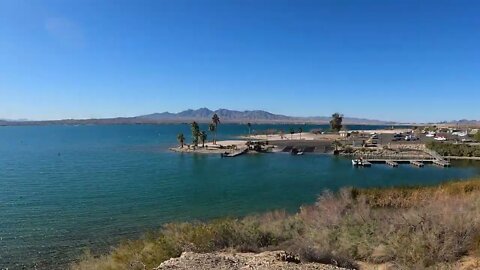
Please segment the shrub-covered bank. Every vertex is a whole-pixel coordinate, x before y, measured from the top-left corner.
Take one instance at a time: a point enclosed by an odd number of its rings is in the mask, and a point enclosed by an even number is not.
[[[355,268],[358,261],[373,263],[389,263],[400,268],[421,269],[428,268],[453,267],[464,256],[478,256],[480,248],[480,179],[468,181],[454,182],[432,187],[391,188],[387,189],[344,189],[335,194],[327,192],[319,196],[316,204],[301,208],[297,214],[293,215],[280,211],[237,219],[228,218],[209,222],[175,223],[165,225],[158,232],[146,234],[143,238],[122,243],[112,250],[110,254],[97,257],[87,254],[76,263],[72,265],[72,269],[144,269],[151,269],[169,258],[179,256],[183,251],[210,252],[222,250],[251,251],[255,252],[281,249],[299,254],[302,260],[336,264],[342,266]]]
[[[435,151],[443,156],[451,156],[472,157],[480,157],[480,146],[477,145],[461,144],[445,143],[439,142],[429,142],[426,146],[430,149]]]

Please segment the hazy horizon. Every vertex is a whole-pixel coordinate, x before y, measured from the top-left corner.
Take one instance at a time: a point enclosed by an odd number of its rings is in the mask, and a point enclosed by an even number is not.
[[[48,121],[71,120],[81,120],[98,119],[121,118],[128,118],[144,116],[152,114],[170,113],[177,114],[189,110],[208,109],[212,111],[223,110],[223,109],[230,110],[232,109],[224,108],[218,108],[214,109],[205,107],[199,107],[197,108],[188,108],[183,110],[177,111],[162,111],[154,112],[146,114],[138,115],[129,115],[131,116],[121,115],[117,116],[96,118],[97,117],[87,118],[68,118],[46,119],[30,119],[26,118],[20,119],[14,119],[0,118],[0,120],[16,122],[14,121]],[[475,119],[465,119],[467,118],[459,119],[447,119],[439,121],[432,122],[410,121],[412,122],[404,121],[396,121],[388,119],[377,119],[360,117],[353,115],[343,115],[344,118],[350,118],[370,120],[374,121],[391,122],[395,122],[401,124],[415,124],[432,123],[447,122],[463,120],[471,120],[480,121]],[[283,115],[288,117],[297,118],[304,118],[331,117],[331,114],[327,115],[315,115],[301,116],[288,114],[281,114],[273,112],[267,111],[265,112],[271,113],[277,115]],[[242,112],[247,111],[265,111],[261,110],[254,109],[252,110],[232,110],[233,111],[238,111]]]
[[[480,3],[472,1],[293,1],[284,0],[246,1],[231,0],[179,1],[28,1],[6,0],[0,2],[0,119],[24,119],[35,120],[128,117],[166,111],[175,112],[203,107],[239,110],[263,110],[277,114],[302,117],[326,116],[336,111],[352,117],[401,122],[434,122],[464,119],[480,119],[480,110],[475,109],[480,98],[480,31]]]

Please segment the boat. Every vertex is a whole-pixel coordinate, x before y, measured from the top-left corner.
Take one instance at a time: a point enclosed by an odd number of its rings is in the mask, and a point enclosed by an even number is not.
[[[236,157],[241,155],[247,152],[248,150],[248,148],[244,149],[238,150],[237,151],[231,152],[226,151],[226,152],[220,154],[220,155],[222,158],[225,157]]]
[[[437,137],[435,137],[434,140],[441,141],[446,141],[447,139],[445,137],[441,136]]]
[[[367,160],[365,160],[361,158],[359,159],[353,159],[352,161],[352,165],[356,167],[370,167],[371,165],[371,163]]]
[[[304,153],[305,152],[296,148],[292,148],[291,152],[289,152],[293,155],[303,155]]]

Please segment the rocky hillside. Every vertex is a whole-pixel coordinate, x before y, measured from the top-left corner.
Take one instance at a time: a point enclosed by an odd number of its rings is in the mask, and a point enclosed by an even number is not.
[[[202,253],[185,252],[179,257],[168,260],[159,265],[155,270],[187,270],[191,269],[206,270],[238,270],[242,269],[271,270],[331,270],[346,269],[330,265],[315,263],[304,263],[300,261],[298,257],[292,255],[284,251],[270,251],[257,254],[253,253],[228,253],[222,252],[208,253],[200,254]]]
[[[216,113],[223,122],[232,122],[239,123],[244,122],[267,123],[307,123],[328,124],[331,118],[327,116],[303,117],[285,116],[287,115],[276,114],[261,110],[251,110],[241,111],[225,109],[211,110],[207,108],[201,108],[194,110],[190,109],[177,113],[173,113],[167,112],[150,114],[136,117],[136,119],[141,119],[151,121],[168,121],[172,122],[179,121],[194,121],[207,122],[211,120],[212,115]],[[344,124],[368,124],[375,125],[394,124],[394,122],[367,119],[350,117],[344,117]]]
[[[254,110],[240,111],[224,109],[219,109],[214,111],[207,108],[202,108],[194,110],[190,109],[177,113],[173,113],[167,112],[150,114],[136,117],[140,119],[157,120],[181,120],[188,121],[192,120],[201,121],[210,121],[213,114],[217,114],[223,121],[229,122],[233,122],[240,121],[238,122],[253,121],[251,122],[260,121],[293,121],[298,120],[294,117],[291,117],[283,115],[275,114],[268,112],[260,110]]]

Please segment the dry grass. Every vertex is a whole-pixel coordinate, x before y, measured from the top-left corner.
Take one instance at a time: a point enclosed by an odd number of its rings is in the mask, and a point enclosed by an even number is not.
[[[480,179],[475,179],[473,180],[449,182],[435,186],[419,187],[378,188],[358,190],[352,189],[352,196],[364,195],[369,205],[373,207],[410,207],[425,203],[426,202],[447,199],[456,196],[461,196],[480,192]]]
[[[178,256],[184,251],[207,252],[230,249],[241,251],[259,251],[267,249],[283,249],[300,254],[304,260],[335,264],[357,269],[356,260],[375,264],[388,264],[400,269],[456,269],[468,255],[470,266],[480,255],[480,180],[476,180],[448,183],[433,187],[417,187],[361,190],[355,189],[344,189],[335,194],[327,192],[321,195],[315,205],[303,207],[296,215],[289,215],[280,211],[258,216],[251,216],[241,219],[229,219],[217,220],[206,223],[179,223],[167,224],[157,233],[147,235],[142,239],[124,243],[115,248],[109,255],[97,257],[88,254],[71,267],[76,270],[91,269],[151,269],[169,258]]]

